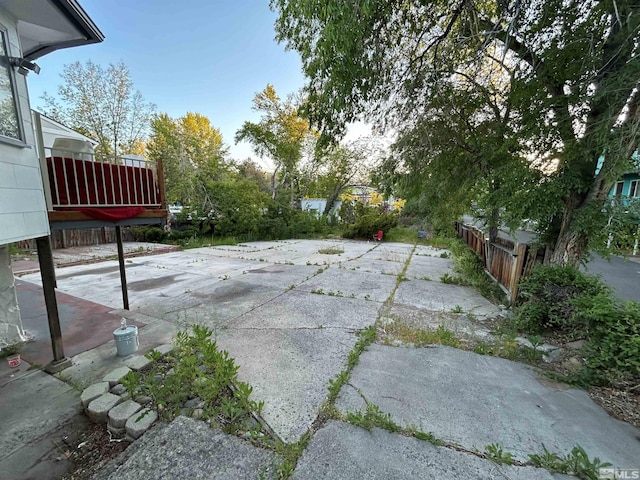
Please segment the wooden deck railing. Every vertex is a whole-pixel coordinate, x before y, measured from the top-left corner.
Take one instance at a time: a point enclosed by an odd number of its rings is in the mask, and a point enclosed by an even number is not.
[[[499,238],[494,242],[490,242],[484,231],[475,227],[466,225],[461,222],[456,222],[455,227],[458,234],[466,244],[470,246],[482,259],[487,272],[503,289],[512,303],[517,299],[520,279],[529,274],[534,265],[540,261],[539,254],[544,253],[526,243],[520,243],[504,238]]]
[[[81,207],[107,207],[142,206],[148,208],[161,208],[162,200],[156,163],[142,158],[114,156],[107,158],[101,158],[91,153],[82,153],[60,148],[44,148],[46,170],[42,172],[45,177],[43,183],[47,191],[47,198],[52,200],[49,206],[53,209]]]

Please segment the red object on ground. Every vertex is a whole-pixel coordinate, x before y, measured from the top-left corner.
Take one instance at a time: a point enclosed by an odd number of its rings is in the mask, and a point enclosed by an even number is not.
[[[8,364],[10,368],[15,368],[19,366],[20,366],[21,362],[20,355],[15,355],[17,356],[12,356],[8,357]]]
[[[381,230],[377,232],[379,233],[373,235],[373,239],[376,241],[381,241],[383,237],[383,231]]]

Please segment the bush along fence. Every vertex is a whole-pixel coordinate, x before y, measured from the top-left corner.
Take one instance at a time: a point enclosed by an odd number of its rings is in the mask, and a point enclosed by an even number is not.
[[[509,239],[499,238],[494,242],[490,242],[487,234],[475,227],[466,225],[461,222],[455,222],[456,233],[482,258],[485,270],[501,287],[508,296],[511,303],[515,302],[518,296],[519,284],[521,278],[529,274],[534,265],[542,262],[544,251],[526,243],[519,243]]]

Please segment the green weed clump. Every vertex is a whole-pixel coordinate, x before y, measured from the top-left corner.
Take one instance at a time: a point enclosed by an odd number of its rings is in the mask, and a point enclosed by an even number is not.
[[[261,426],[252,419],[252,413],[260,413],[264,404],[251,399],[252,387],[246,383],[238,381],[237,376],[238,367],[226,351],[218,349],[216,342],[211,339],[212,331],[204,326],[194,325],[191,332],[181,331],[176,335],[176,348],[169,354],[163,357],[155,350],[146,355],[153,361],[149,368],[141,372],[131,372],[121,381],[132,397],[145,396],[151,397],[161,419],[168,421],[181,414],[193,414],[195,409],[199,409],[198,416],[221,428],[228,433],[247,432],[251,435],[260,435]],[[187,407],[187,401],[196,399],[197,407]]]
[[[482,259],[470,248],[461,241],[457,239],[455,240],[450,240],[448,248],[450,249],[454,264],[454,272],[458,275],[452,276],[446,275],[447,279],[440,279],[445,283],[451,283],[471,286],[476,289],[479,293],[492,302],[497,304],[504,303],[505,299],[505,294],[495,282],[485,273]]]
[[[587,346],[584,352],[586,356],[586,370],[581,373],[586,383],[610,383],[624,379],[640,377],[640,304],[636,302],[622,302],[615,298],[609,288],[597,278],[583,273],[571,267],[541,266],[534,269],[529,277],[521,283],[521,303],[517,308],[515,314],[515,325],[519,330],[531,333],[559,334],[566,339],[582,338],[588,340]]]

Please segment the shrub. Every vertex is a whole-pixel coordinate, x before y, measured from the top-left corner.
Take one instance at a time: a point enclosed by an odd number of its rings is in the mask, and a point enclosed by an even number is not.
[[[371,209],[374,211],[366,213],[360,217],[352,224],[346,226],[343,232],[343,237],[348,238],[364,238],[369,239],[380,230],[386,232],[397,226],[398,220],[398,215],[395,213],[381,213],[376,209]]]
[[[136,241],[142,241],[155,243],[159,243],[167,238],[167,233],[163,229],[158,227],[149,226],[147,227],[131,227],[130,231]]]
[[[595,277],[583,273],[572,267],[548,266],[538,266],[520,283],[520,292],[521,304],[516,310],[516,319],[517,327],[529,333],[540,333],[546,331],[552,331],[564,333],[579,337],[585,335],[588,325],[585,312],[593,308],[594,299],[602,295],[606,296],[610,294],[608,287]]]
[[[458,239],[437,238],[430,240],[437,242],[442,246],[450,249],[452,254],[454,265],[453,271],[459,275],[453,276],[446,274],[440,279],[444,283],[452,283],[460,285],[469,285],[473,287],[482,295],[494,303],[499,304],[504,302],[505,298],[504,292],[500,288],[497,283],[486,274],[483,261],[471,248]]]
[[[609,371],[608,378],[619,376],[610,374],[635,375],[640,375],[640,303],[635,302],[617,303],[610,295],[600,294],[594,298],[591,307],[582,311],[588,323],[590,340],[588,351],[587,366],[594,371]]]

